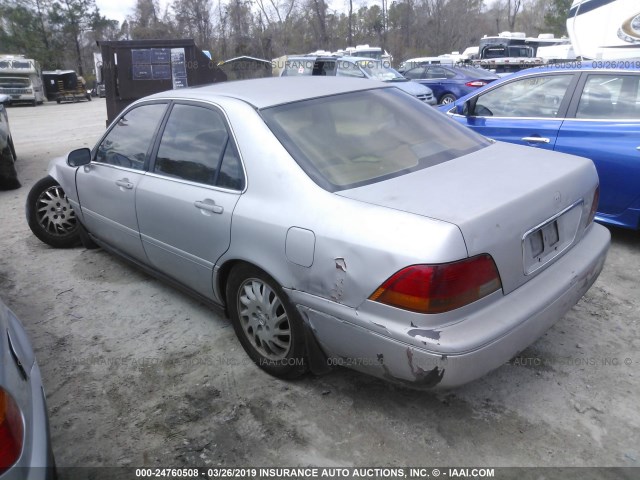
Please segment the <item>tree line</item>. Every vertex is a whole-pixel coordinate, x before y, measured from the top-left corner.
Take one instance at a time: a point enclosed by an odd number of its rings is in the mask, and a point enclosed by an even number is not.
[[[44,69],[73,69],[89,77],[93,67],[92,53],[98,51],[95,40],[116,40],[193,38],[199,47],[210,51],[215,61],[245,55],[269,59],[284,55],[306,53],[320,49],[333,51],[358,44],[369,44],[383,47],[393,55],[396,63],[413,56],[431,56],[463,50],[467,47],[477,45],[482,35],[493,35],[505,30],[525,32],[532,36],[542,33],[566,34],[565,23],[571,0],[359,0],[344,0],[344,8],[334,10],[326,0],[173,0],[163,11],[156,0],[137,0],[133,9],[122,23],[102,16],[94,0],[0,0],[0,53],[21,54],[39,60]]]

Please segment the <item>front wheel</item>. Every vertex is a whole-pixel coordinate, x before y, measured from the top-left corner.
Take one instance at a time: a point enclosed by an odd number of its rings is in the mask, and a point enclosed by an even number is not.
[[[299,377],[307,371],[307,363],[303,324],[299,314],[275,280],[265,273],[250,265],[242,264],[234,267],[229,276],[226,291],[227,308],[236,334],[242,346],[253,362],[268,373],[279,378],[291,379]]]
[[[440,102],[441,105],[451,104],[451,103],[455,102],[456,98],[454,95],[450,94],[446,94],[441,97]]]
[[[36,237],[50,246],[58,248],[68,248],[78,245],[80,239],[77,219],[74,211],[63,189],[51,176],[47,176],[36,183],[29,192],[26,205],[26,211],[29,227]]]

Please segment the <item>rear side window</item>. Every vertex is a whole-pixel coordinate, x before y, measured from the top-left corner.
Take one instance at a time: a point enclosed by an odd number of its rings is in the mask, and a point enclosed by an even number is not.
[[[222,116],[219,112],[204,107],[176,104],[172,110],[161,138],[153,172],[163,175],[188,181],[226,188],[242,189],[244,185],[242,168],[236,148],[229,134]]]
[[[593,119],[640,119],[640,94],[639,85],[640,75],[592,74],[588,77],[581,95],[576,114],[576,118]]]
[[[456,77],[455,73],[441,67],[429,67],[427,70],[427,78],[434,79],[450,79]]]
[[[99,145],[94,161],[107,164],[140,170],[144,169],[146,158],[154,135],[166,108],[166,104],[150,104],[133,108],[118,120],[116,124]]]
[[[424,72],[425,68],[421,66],[419,67],[413,68],[403,73],[404,76],[409,79],[420,79],[424,78]]]
[[[430,107],[395,88],[385,88],[314,99],[265,109],[261,112],[267,124],[293,157],[313,180],[328,191],[335,191],[372,183],[436,165],[483,148],[489,144],[487,140],[444,116]]]

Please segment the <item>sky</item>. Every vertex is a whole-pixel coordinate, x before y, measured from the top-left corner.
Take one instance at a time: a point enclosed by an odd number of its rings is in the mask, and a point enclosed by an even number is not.
[[[102,15],[108,18],[118,20],[121,24],[126,16],[132,14],[136,1],[137,0],[96,0],[96,3]],[[332,8],[336,9],[340,8],[345,2],[345,0],[330,0],[329,4]],[[161,13],[162,11],[163,13],[166,7],[172,1],[168,0],[160,0]],[[357,0],[353,4],[368,3],[375,3],[370,0],[361,1]]]
[[[96,0],[96,3],[102,15],[108,18],[118,20],[121,24],[126,16],[132,14],[137,0]],[[169,0],[160,0],[161,12],[163,12],[166,6],[170,3]]]

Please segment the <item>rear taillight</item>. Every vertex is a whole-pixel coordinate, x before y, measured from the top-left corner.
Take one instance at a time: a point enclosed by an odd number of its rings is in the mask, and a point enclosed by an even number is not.
[[[595,215],[596,214],[599,202],[599,184],[595,189],[591,206],[591,209],[589,214],[587,226],[591,224],[593,222]]]
[[[481,80],[476,80],[474,81],[470,81],[464,84],[467,86],[470,87],[481,87],[486,85],[490,82]]]
[[[20,456],[22,451],[24,439],[24,430],[22,416],[19,408],[12,396],[0,387],[0,474],[16,463]]]
[[[500,289],[501,285],[500,277],[492,257],[486,253],[475,257],[451,263],[431,265],[416,265],[410,266],[396,273],[383,283],[368,299],[413,312],[430,314],[441,313],[456,309],[480,299]]]

